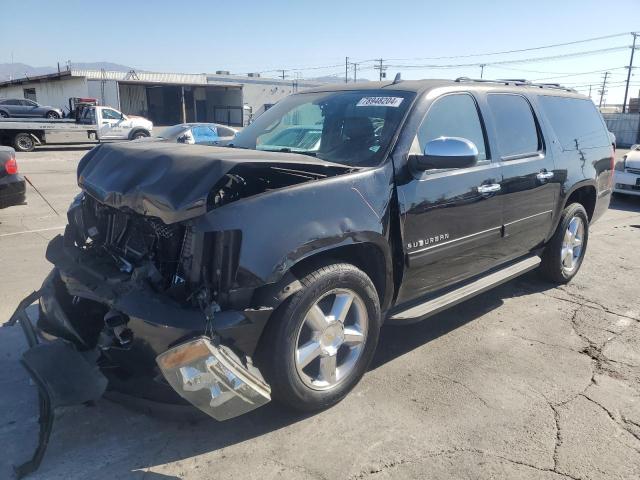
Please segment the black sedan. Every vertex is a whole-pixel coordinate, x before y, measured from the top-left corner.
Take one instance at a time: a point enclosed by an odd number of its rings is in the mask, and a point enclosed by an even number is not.
[[[0,209],[6,208],[11,206],[24,204],[26,200],[26,188],[24,178],[18,174],[18,167],[16,162],[14,149],[9,147],[0,146]]]
[[[237,130],[227,126],[213,123],[183,123],[166,128],[160,134],[153,136],[150,140],[157,140],[177,143],[224,146],[235,137]]]

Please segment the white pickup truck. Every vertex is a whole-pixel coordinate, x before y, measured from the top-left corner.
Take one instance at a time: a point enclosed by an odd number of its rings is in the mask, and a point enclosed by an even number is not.
[[[150,136],[153,126],[153,122],[141,117],[126,115],[113,108],[105,106],[91,106],[83,109],[76,118],[62,119],[0,119],[0,144],[13,146],[18,151],[27,152],[33,151],[37,145],[47,144],[47,133],[86,132],[88,137],[99,141],[135,139]]]

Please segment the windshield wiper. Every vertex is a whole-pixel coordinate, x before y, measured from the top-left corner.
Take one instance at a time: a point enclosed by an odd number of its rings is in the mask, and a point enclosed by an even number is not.
[[[316,152],[308,151],[293,151],[289,148],[285,147],[278,150],[272,150],[270,151],[275,151],[287,153],[291,153],[305,155],[314,157],[318,157]]]

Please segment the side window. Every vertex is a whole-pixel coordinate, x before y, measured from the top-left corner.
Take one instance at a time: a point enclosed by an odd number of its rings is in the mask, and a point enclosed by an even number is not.
[[[217,133],[217,129],[204,126],[196,126],[191,129],[192,135],[195,143],[197,144],[213,142],[220,140]]]
[[[225,137],[235,136],[235,132],[232,130],[231,129],[220,126],[218,126],[217,129],[218,131],[218,135]]]
[[[102,118],[105,119],[116,120],[120,120],[122,115],[118,112],[114,110],[110,109],[102,109]]]
[[[541,143],[536,122],[530,105],[527,99],[521,95],[505,94],[489,94],[488,102],[495,124],[497,140],[502,158],[506,157],[532,155],[541,150]]]
[[[541,96],[537,98],[560,142],[563,150],[575,150],[585,148],[608,146],[610,142],[609,137],[599,113],[591,100],[578,98],[554,96]]]
[[[452,94],[437,99],[431,106],[418,131],[416,139],[420,152],[423,152],[428,142],[443,136],[464,138],[474,143],[479,151],[478,160],[487,160],[487,152],[483,130],[475,100],[470,94]]]
[[[20,100],[8,100],[4,103],[7,105],[9,105],[18,106],[22,104]]]

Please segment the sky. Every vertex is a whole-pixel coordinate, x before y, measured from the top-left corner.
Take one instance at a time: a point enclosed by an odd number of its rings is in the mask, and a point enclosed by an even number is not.
[[[485,63],[484,78],[518,78],[563,83],[587,94],[591,84],[592,96],[597,104],[604,71],[609,71],[610,83],[605,96],[605,103],[621,103],[631,50],[632,37],[629,32],[640,31],[640,0],[580,0],[521,2],[452,0],[445,2],[410,0],[328,0],[310,2],[277,0],[213,1],[138,1],[104,0],[97,2],[65,0],[0,0],[0,63],[20,62],[35,66],[49,66],[57,63],[106,61],[123,64],[147,71],[201,73],[229,70],[233,73],[263,72],[263,76],[282,75],[274,70],[285,69],[286,78],[310,78],[327,75],[344,78],[345,57],[356,63],[358,78],[378,79],[374,59],[383,58],[390,79],[399,71],[404,79],[433,78],[480,77],[480,67],[472,64]],[[480,54],[525,49],[624,33],[624,35],[559,47],[491,55]],[[640,47],[637,52],[630,92],[636,97],[640,88]],[[578,52],[593,52],[579,56],[530,61],[542,57],[555,57]],[[494,63],[528,60],[520,63]]]

